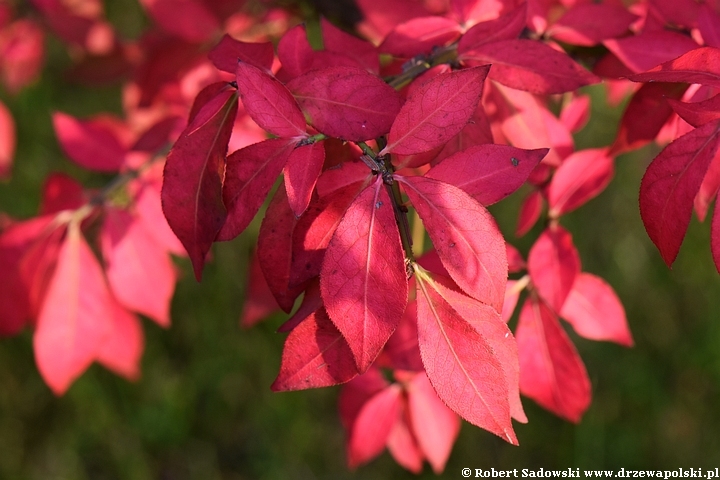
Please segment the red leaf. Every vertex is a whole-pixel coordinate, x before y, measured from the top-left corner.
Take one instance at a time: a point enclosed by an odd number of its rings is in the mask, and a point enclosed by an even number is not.
[[[423,373],[419,373],[407,384],[408,404],[410,420],[415,437],[420,448],[436,474],[442,473],[460,429],[460,421],[457,415],[448,408],[440,399],[431,384],[427,376]]]
[[[343,216],[327,248],[323,262],[320,277],[321,292],[328,314],[350,345],[359,371],[364,372],[375,359],[395,329],[406,307],[408,290],[404,256],[390,198],[379,176],[374,184],[365,189],[353,202]]]
[[[361,182],[368,182],[372,175],[366,164],[356,159],[363,154],[358,148],[357,154],[352,161],[344,161],[339,164],[329,168],[322,172],[316,184],[316,189],[319,196],[324,197],[331,194],[340,189],[349,185]],[[336,158],[334,155],[338,153],[328,146],[328,140],[324,141],[326,153],[326,163]]]
[[[255,66],[241,61],[237,63],[236,80],[241,99],[246,111],[257,124],[268,132],[280,137],[291,137],[306,136],[305,130],[306,126],[304,117],[297,103],[288,89],[274,77]]]
[[[555,312],[560,312],[565,301],[581,268],[579,257],[572,240],[571,234],[558,225],[552,225],[540,235],[528,254],[528,272],[539,294]]]
[[[97,357],[98,362],[114,372],[130,380],[137,380],[140,375],[140,360],[144,347],[144,340],[142,328],[139,319],[116,302],[112,301],[108,314],[110,331],[99,349]]]
[[[609,4],[579,3],[570,8],[560,19],[547,30],[546,34],[559,41],[575,45],[588,46],[593,46],[606,39],[615,38],[623,36],[637,17],[622,6]]]
[[[459,59],[471,65],[493,64],[489,74],[489,78],[509,87],[538,94],[548,94],[561,93],[575,90],[579,87],[599,82],[599,78],[589,72],[576,63],[567,55],[558,51],[539,41],[520,39],[514,39],[482,44],[460,55]]]
[[[661,64],[643,73],[629,76],[628,79],[638,82],[670,82],[695,83],[715,87],[720,87],[720,48],[710,47],[700,47],[683,54],[673,60]]]
[[[571,132],[579,132],[587,123],[590,117],[591,103],[590,95],[575,95],[569,103],[563,106],[560,116],[560,120],[565,127]]]
[[[267,209],[261,225],[257,241],[257,257],[263,276],[263,282],[267,281],[267,286],[274,297],[277,306],[289,314],[300,292],[299,288],[290,288],[291,262],[292,255],[293,235],[297,222],[296,218],[288,204],[284,186],[281,185],[277,190]],[[256,288],[252,284],[248,288]]]
[[[427,172],[426,177],[433,178],[460,188],[484,205],[490,205],[508,196],[520,187],[527,179],[530,173],[547,153],[549,149],[524,150],[504,145],[485,144],[471,147],[446,158]]]
[[[202,1],[196,0],[140,0],[142,4],[153,19],[165,31],[190,42],[199,43],[209,40],[214,33],[219,30],[220,25],[218,20]]]
[[[217,45],[209,52],[208,57],[215,66],[220,70],[234,74],[237,72],[238,61],[245,62],[261,69],[268,70],[272,67],[274,56],[273,46],[271,42],[254,43],[244,42],[233,38],[229,35],[225,34]]]
[[[304,320],[290,332],[285,342],[279,374],[270,388],[274,391],[283,391],[316,388],[340,384],[348,381],[358,374],[350,349],[344,338],[330,320],[324,310],[319,309]]]
[[[687,103],[672,99],[668,99],[668,102],[674,111],[684,120],[693,126],[697,127],[714,120],[720,119],[720,93],[707,100],[691,103]]]
[[[56,395],[62,395],[76,378],[82,374],[97,356],[112,328],[109,318],[113,313],[113,302],[106,285],[100,265],[82,236],[77,224],[68,229],[68,234],[61,247],[56,270],[50,282],[38,319],[33,341],[37,366],[44,380]]]
[[[692,214],[693,202],[711,162],[720,146],[720,120],[716,120],[692,131],[669,144],[651,163],[642,179],[640,190],[640,212],[648,235],[658,248],[666,264],[670,267],[677,256]]]
[[[381,155],[391,153],[406,155],[424,152],[441,145],[460,132],[477,108],[482,93],[484,81],[490,67],[484,66],[446,73],[434,77],[412,93],[392,124],[387,146],[382,150]]]
[[[687,89],[685,85],[662,83],[645,83],[632,97],[623,115],[617,136],[611,150],[613,155],[637,148],[655,139],[662,127],[666,123],[673,111],[667,99],[679,99]]]
[[[526,269],[526,264],[524,259],[520,252],[514,246],[509,243],[506,243],[506,249],[508,261],[508,269],[509,273],[516,273]]]
[[[126,149],[120,142],[115,133],[100,121],[88,120],[83,121],[61,112],[55,112],[53,116],[53,124],[57,138],[65,154],[77,164],[87,169],[105,172],[115,172],[120,168],[124,161]]]
[[[317,198],[311,202],[307,210],[299,220],[293,236],[293,246],[292,263],[290,271],[290,286],[299,285],[309,279],[319,275],[326,249],[333,235],[345,212],[353,201],[364,188],[366,184],[354,183],[325,196]]]
[[[377,73],[379,70],[379,54],[377,49],[373,44],[352,35],[340,29],[324,18],[322,16],[320,23],[325,50],[336,53],[342,54],[351,58],[364,68],[370,72]]]
[[[0,178],[9,178],[11,172],[16,143],[16,139],[15,124],[12,116],[10,112],[4,104],[0,101]]]
[[[287,192],[288,201],[295,215],[299,217],[304,213],[310,203],[311,197],[325,160],[325,150],[323,144],[317,142],[312,144],[299,147],[295,149],[289,157],[284,169],[284,181]]]
[[[515,235],[520,237],[526,234],[535,224],[539,218],[542,211],[543,203],[543,198],[541,192],[537,190],[532,190],[523,200],[518,218]]]
[[[519,280],[508,280],[506,287],[505,300],[501,314],[501,317],[504,322],[508,323],[514,312],[518,302],[521,289],[518,286]]]
[[[557,218],[577,208],[603,191],[610,181],[614,173],[614,161],[608,154],[608,148],[599,149],[589,149],[576,152],[564,160],[563,164],[559,167],[554,175],[548,188],[548,202],[550,207],[549,214],[550,218]]]
[[[553,313],[544,303],[536,299],[528,299],[522,309],[516,333],[520,362],[520,388],[522,393],[536,401],[539,405],[564,418],[577,423],[591,402],[591,385],[585,368],[580,357]]]
[[[658,31],[646,31],[641,34],[622,38],[605,40],[603,44],[632,71],[636,73],[643,72],[692,50],[699,46],[688,36],[676,32],[665,30]]]
[[[347,446],[349,467],[354,468],[368,462],[381,453],[384,448],[393,425],[398,421],[401,407],[402,391],[399,385],[395,384],[382,390],[370,398],[361,408],[351,427]]]
[[[423,222],[436,250],[449,274],[462,289],[472,297],[492,306],[499,312],[502,307],[507,276],[507,264],[505,242],[491,214],[471,197],[455,186],[425,177],[405,177],[396,175],[395,180],[402,182],[411,201]]]
[[[420,450],[416,440],[408,424],[407,406],[405,406],[398,420],[393,426],[388,436],[386,443],[388,450],[397,463],[406,469],[416,474],[421,473],[423,466],[423,454]]]
[[[473,326],[482,336],[493,350],[503,372],[507,385],[511,417],[523,423],[527,423],[527,418],[522,407],[518,385],[519,379],[519,369],[517,347],[515,340],[501,315],[491,307],[443,285],[439,282],[433,287],[443,298],[462,318]]]
[[[633,346],[633,339],[627,324],[624,308],[611,286],[601,278],[588,273],[581,273],[576,279],[569,295],[559,315],[569,322],[580,336],[593,340],[609,340],[628,347]]]
[[[168,255],[146,230],[144,224],[124,210],[108,208],[100,235],[102,251],[106,266],[107,279],[117,301],[125,308],[148,316],[161,326],[166,327],[170,325],[170,303],[175,288],[176,274],[174,266]]]
[[[422,277],[416,269],[419,345],[426,373],[438,395],[452,410],[471,423],[487,430],[516,445],[517,441],[512,428],[508,398],[508,386],[499,360],[482,335],[470,324],[461,318],[436,290],[430,277]]]
[[[416,306],[413,299],[408,304],[403,316],[396,329],[387,342],[381,355],[375,364],[378,367],[406,371],[423,371],[424,369],[422,362],[418,345],[417,328],[417,321]]]
[[[712,160],[698,192],[694,200],[694,208],[699,220],[703,222],[706,216],[710,204],[715,198],[720,187],[720,150],[717,150],[714,159]]]
[[[161,194],[162,208],[169,225],[187,251],[192,262],[196,278],[200,280],[206,255],[219,231],[224,225],[227,213],[223,200],[222,187],[225,158],[237,108],[235,92],[225,89],[205,105],[199,112],[192,123],[185,129],[167,157],[164,170],[164,180]]]
[[[525,27],[527,11],[527,4],[523,3],[522,5],[509,12],[502,15],[495,19],[479,23],[468,30],[461,38],[458,45],[458,53],[461,54],[470,51],[483,44],[503,40],[507,40],[516,39]]]
[[[291,81],[287,86],[292,91],[301,107],[315,128],[326,135],[351,141],[365,141],[385,134],[389,131],[403,101],[397,92],[378,77],[356,67],[332,67],[309,72]]]
[[[225,178],[223,188],[223,200],[228,212],[226,221],[217,235],[217,241],[224,241],[231,240],[239,235],[250,223],[260,208],[296,145],[295,141],[284,138],[276,138],[253,144],[236,151],[227,157]]]
[[[290,318],[277,329],[278,332],[289,332],[295,328],[301,322],[323,306],[320,290],[319,278],[314,281],[310,282],[304,292],[303,298],[300,306]]]
[[[385,38],[382,44],[378,47],[379,51],[401,57],[412,57],[416,55],[430,53],[433,48],[446,45],[459,37],[461,32],[460,27],[456,21],[447,18],[436,16],[430,16],[411,19],[396,26]]]
[[[43,186],[43,196],[40,208],[40,215],[53,214],[65,210],[73,210],[79,208],[87,201],[81,184],[71,177],[63,173],[53,172],[46,179]]]

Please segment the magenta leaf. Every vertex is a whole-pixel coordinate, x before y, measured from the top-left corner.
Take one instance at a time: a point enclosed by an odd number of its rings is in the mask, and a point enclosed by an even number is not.
[[[624,308],[611,286],[601,278],[588,273],[581,273],[576,279],[569,295],[560,312],[560,316],[569,322],[580,336],[593,340],[609,340],[628,347],[633,346],[633,339],[627,324]]]
[[[678,253],[692,215],[693,201],[700,188],[704,177],[720,145],[720,120],[715,120],[680,137],[668,145],[652,162],[643,176],[640,188],[640,212],[648,235],[658,248],[663,259],[668,266],[672,265]]]
[[[234,152],[227,157],[226,171],[222,194],[224,203],[227,208],[227,220],[217,235],[217,241],[223,241],[231,240],[245,230],[261,206],[275,181],[282,171],[296,144],[293,140],[285,138],[277,138],[250,145]]]
[[[396,56],[409,58],[419,54],[430,53],[434,47],[443,46],[456,39],[461,35],[460,27],[456,21],[438,16],[430,16],[411,19],[396,26],[385,38],[382,44],[378,47],[381,52],[391,54]]]
[[[390,129],[402,103],[400,95],[378,77],[356,67],[331,67],[309,72],[291,81],[287,86],[292,92],[311,123],[317,130],[329,136],[352,141],[364,141],[386,134]]]
[[[287,196],[291,209],[298,218],[304,213],[310,203],[311,197],[325,160],[325,151],[323,143],[317,142],[312,144],[298,147],[292,152],[286,164],[283,172],[285,185],[287,192]]]
[[[539,41],[520,39],[514,39],[482,44],[460,55],[460,60],[472,65],[493,64],[489,74],[489,78],[509,87],[538,94],[548,94],[561,93],[575,90],[579,87],[599,82],[599,78],[584,69],[566,54],[562,53]]]
[[[223,71],[235,74],[237,69],[238,61],[247,63],[264,70],[269,71],[272,66],[274,55],[273,45],[269,42],[255,43],[244,42],[233,38],[226,33],[217,45],[209,52],[208,57],[217,68]]]
[[[645,72],[629,76],[628,79],[638,82],[671,82],[694,83],[715,87],[720,87],[720,48],[710,47],[700,47],[683,54],[677,58],[658,65]]]
[[[114,132],[100,121],[96,120],[79,120],[67,114],[60,112],[55,112],[52,119],[55,132],[61,147],[67,156],[77,164],[88,169],[104,172],[114,172],[119,170],[124,161],[126,150]]]
[[[236,80],[241,100],[246,111],[255,122],[261,127],[274,135],[281,137],[291,137],[306,136],[305,130],[306,126],[304,117],[297,103],[288,89],[273,76],[251,64],[242,61],[237,63],[236,72]]]
[[[539,237],[528,254],[528,271],[533,283],[539,294],[555,312],[560,312],[565,301],[581,268],[579,256],[573,243],[571,234],[559,225],[551,225]]]
[[[562,328],[555,314],[541,301],[536,298],[528,298],[521,311],[515,337],[517,341],[520,363],[520,389],[522,393],[536,401],[539,405],[564,418],[577,423],[591,402],[591,386],[585,367],[574,346]]]
[[[527,179],[531,172],[547,153],[549,149],[525,150],[505,145],[485,144],[473,146],[446,158],[427,172],[426,177],[433,178],[453,185],[463,190],[484,205],[489,205],[503,199],[519,188]]]
[[[593,46],[606,39],[621,37],[628,31],[630,26],[638,17],[622,6],[609,4],[589,3],[579,3],[568,9],[562,17],[549,28],[546,34],[559,41],[575,45],[588,46]]]
[[[668,102],[674,111],[684,120],[693,126],[697,127],[714,120],[720,119],[720,93],[708,99],[703,101],[691,103],[687,103],[672,99],[668,99]]]
[[[561,216],[577,208],[596,196],[608,185],[614,173],[614,161],[608,154],[608,148],[589,149],[576,152],[566,158],[554,175],[548,188],[549,215],[554,218]]]
[[[236,92],[224,89],[201,109],[194,120],[183,132],[168,156],[164,171],[164,179],[161,196],[163,211],[171,228],[186,249],[192,262],[196,278],[201,278],[205,258],[217,234],[223,226],[227,215],[222,195],[223,172],[227,148],[237,108]]]
[[[4,179],[9,177],[11,172],[16,145],[16,134],[15,123],[11,113],[4,104],[0,101],[0,178]]]
[[[353,202],[343,216],[326,250],[320,277],[321,292],[328,314],[350,345],[359,371],[364,372],[375,359],[395,329],[406,307],[408,288],[404,257],[391,201],[382,180],[379,176],[376,181],[362,192]]]
[[[525,235],[535,224],[539,218],[542,211],[543,203],[543,198],[541,192],[537,190],[533,190],[524,198],[522,202],[515,233],[519,237]]]
[[[110,331],[101,345],[97,355],[97,361],[110,370],[130,380],[137,380],[140,376],[140,361],[144,347],[144,338],[141,324],[137,316],[129,311],[113,300],[108,312]]]
[[[402,396],[402,390],[398,384],[393,384],[372,396],[361,407],[350,429],[347,447],[348,463],[351,469],[368,462],[382,452],[392,428],[399,418]]]
[[[605,40],[603,44],[634,73],[644,72],[664,62],[669,61],[698,47],[697,43],[688,36],[675,31],[665,30],[657,30],[653,31],[646,31],[638,35],[632,35],[624,37]]]
[[[270,388],[274,391],[284,391],[323,387],[344,383],[352,379],[358,374],[353,357],[347,342],[330,320],[323,309],[319,309],[304,320],[292,330],[285,341],[279,374]]]
[[[458,44],[458,53],[462,54],[475,48],[483,44],[503,40],[507,40],[516,39],[525,27],[527,12],[527,4],[523,3],[520,7],[514,9],[502,15],[495,19],[479,23],[470,28],[461,38]]]
[[[387,145],[380,154],[392,153],[406,155],[425,152],[443,144],[461,131],[476,110],[483,90],[484,80],[488,73],[489,66],[482,66],[439,75],[430,80],[412,93],[392,124]]]
[[[507,264],[505,242],[491,214],[481,205],[466,193],[455,186],[426,177],[407,177],[396,175],[395,179],[402,183],[413,205],[422,220],[443,264],[452,278],[470,296],[490,305],[499,312],[502,308],[507,276]]]
[[[458,314],[434,287],[434,282],[419,270],[416,270],[417,293],[418,331],[420,351],[427,375],[432,385],[445,404],[462,417],[473,424],[487,430],[516,445],[517,441],[512,426],[508,396],[508,385],[499,360],[485,338],[469,323]]]

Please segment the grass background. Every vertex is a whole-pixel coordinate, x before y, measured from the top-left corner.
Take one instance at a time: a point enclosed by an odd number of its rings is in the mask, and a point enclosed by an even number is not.
[[[258,223],[234,241],[217,245],[200,285],[194,281],[188,261],[177,261],[182,273],[172,304],[173,327],[165,331],[145,320],[146,347],[140,380],[131,384],[94,365],[62,398],[55,398],[41,380],[34,364],[31,331],[0,341],[0,479],[178,479],[345,479],[413,478],[384,453],[378,460],[351,473],[345,466],[343,433],[336,411],[337,389],[275,394],[268,389],[277,372],[284,337],[274,332],[284,318],[277,315],[250,331],[238,328],[249,255]],[[568,424],[524,399],[529,424],[515,424],[520,447],[512,447],[489,433],[464,424],[443,478],[460,478],[460,468],[579,468],[630,469],[712,468],[720,466],[720,294],[720,282],[709,252],[709,223],[692,222],[674,269],[667,268],[645,233],[638,212],[637,194],[642,173],[657,150],[649,147],[616,161],[616,177],[603,194],[561,220],[572,233],[586,271],[602,276],[615,288],[625,307],[636,344],[632,349],[580,339],[570,331],[591,377],[594,401],[579,425]],[[64,159],[52,132],[50,113],[57,109],[80,117],[104,111],[120,113],[119,85],[91,89],[69,82],[64,74],[71,63],[62,45],[48,38],[48,60],[40,81],[14,97],[0,94],[17,121],[18,147],[12,180],[0,185],[0,210],[20,219],[36,213],[40,186],[50,171],[64,171],[89,186],[103,186],[111,177],[87,173]],[[610,144],[622,110],[604,105],[602,90],[596,87],[588,89],[595,99],[591,124],[576,136],[578,149]],[[106,2],[110,19],[127,37],[137,36],[148,23],[133,0]],[[504,233],[525,255],[540,231],[538,227],[519,240],[512,236],[521,196],[516,194],[492,208]],[[421,478],[435,477],[427,466]]]

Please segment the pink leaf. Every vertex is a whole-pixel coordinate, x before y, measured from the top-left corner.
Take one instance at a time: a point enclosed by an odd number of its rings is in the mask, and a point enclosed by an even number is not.
[[[711,251],[713,260],[717,270],[720,272],[720,208],[715,207],[713,214],[711,225]],[[717,204],[717,198],[716,200],[716,206]]]
[[[281,137],[290,137],[305,136],[305,119],[297,103],[288,89],[274,77],[252,64],[241,61],[237,63],[236,80],[240,97],[247,112],[254,121],[261,127],[274,135]]]
[[[491,214],[471,197],[455,186],[425,177],[405,177],[396,175],[395,179],[402,182],[411,201],[423,222],[436,250],[449,274],[462,289],[472,297],[492,306],[499,312],[502,307],[507,276],[507,264],[505,242]]]
[[[650,31],[638,35],[606,40],[602,43],[634,73],[644,72],[662,63],[677,57],[698,47],[697,43],[687,36],[680,33],[666,30]]]
[[[419,346],[427,375],[438,395],[447,406],[471,423],[495,434],[513,444],[517,442],[511,423],[507,384],[500,362],[482,335],[470,324],[461,318],[435,289],[430,279],[416,274],[417,291]]]
[[[144,340],[142,328],[139,319],[133,314],[117,303],[113,301],[108,314],[110,331],[105,340],[100,347],[97,356],[98,362],[115,373],[131,380],[137,380],[140,375],[140,360],[144,347]]]
[[[542,211],[543,203],[543,198],[541,192],[537,190],[534,190],[527,194],[527,195],[523,200],[518,218],[515,235],[520,237],[526,234],[535,224],[539,218]]]
[[[106,266],[107,279],[117,301],[125,308],[146,315],[165,328],[170,325],[170,302],[175,288],[176,274],[174,266],[168,255],[147,231],[143,223],[126,211],[108,207],[100,235],[103,255]]]
[[[430,16],[411,19],[396,26],[385,38],[382,44],[378,47],[380,52],[387,53],[401,57],[412,57],[416,55],[430,53],[433,48],[445,45],[460,37],[460,27],[456,21],[447,18],[436,16]]]
[[[0,101],[0,178],[9,178],[11,171],[14,156],[15,152],[16,140],[15,124],[10,112],[4,104]]]
[[[57,138],[65,154],[78,165],[88,169],[104,172],[115,172],[120,168],[124,161],[126,149],[120,142],[114,132],[101,122],[90,120],[80,120],[61,112],[55,112],[53,116],[53,124]]]
[[[485,144],[471,147],[446,158],[427,172],[426,177],[433,178],[453,185],[463,190],[484,205],[490,205],[508,196],[520,187],[527,179],[530,173],[547,153],[549,149],[524,150],[504,145]]]
[[[576,152],[567,158],[555,173],[548,188],[549,215],[554,219],[579,207],[602,192],[609,183],[614,173],[614,161],[608,154],[608,148],[589,149]]]
[[[645,72],[627,77],[631,80],[638,82],[646,82],[650,81],[663,82],[695,83],[720,88],[720,48],[710,47],[700,47],[683,54],[677,58],[661,64]]]
[[[377,48],[372,44],[340,29],[323,17],[321,17],[320,23],[324,44],[325,50],[336,53],[342,54],[351,58],[364,68],[370,72],[377,73],[379,70],[379,54]]]
[[[591,402],[591,385],[584,365],[576,350],[559,323],[553,312],[542,302],[536,299],[528,299],[522,309],[516,333],[520,362],[520,388],[522,393],[536,401],[539,405],[564,418],[577,423]]]
[[[458,53],[462,54],[475,48],[483,44],[503,40],[507,40],[516,39],[525,27],[527,11],[527,4],[523,3],[520,7],[514,9],[509,12],[502,15],[495,19],[479,23],[470,28],[461,38],[458,45]]]
[[[406,307],[408,290],[404,256],[396,223],[391,200],[380,177],[373,184],[365,189],[352,203],[341,220],[327,248],[321,270],[321,292],[328,314],[350,345],[359,371],[364,372],[375,359],[396,327]]]
[[[416,440],[408,424],[407,406],[401,413],[399,420],[393,426],[388,436],[386,443],[388,450],[397,463],[406,469],[416,474],[421,473],[423,466],[423,454],[420,450]]]
[[[453,412],[441,401],[427,377],[424,373],[418,373],[410,382],[407,387],[408,393],[408,402],[410,421],[418,444],[436,474],[442,474],[460,429],[460,421],[457,415]]]
[[[489,67],[483,66],[439,75],[430,80],[412,93],[392,124],[387,145],[380,154],[392,153],[406,155],[427,151],[446,142],[462,130],[478,106]]]
[[[707,172],[705,175],[699,190],[694,200],[694,208],[699,220],[703,222],[706,216],[710,204],[715,198],[720,187],[720,150],[717,150],[714,158],[711,162]]]
[[[569,322],[580,336],[593,340],[609,340],[628,347],[633,346],[633,339],[627,324],[624,308],[611,286],[601,278],[588,273],[581,273],[576,279],[569,295],[559,315]]]
[[[581,268],[579,256],[573,243],[571,234],[559,225],[551,225],[541,235],[530,250],[528,257],[528,272],[539,294],[555,312],[560,312],[565,301]]]
[[[374,365],[381,368],[390,368],[394,370],[413,371],[420,371],[424,370],[418,345],[417,332],[417,321],[416,306],[414,300],[409,302],[403,316],[396,329],[387,342],[381,355]]]
[[[609,4],[579,3],[567,10],[564,15],[547,30],[546,34],[559,41],[575,45],[588,46],[593,46],[606,39],[621,37],[628,31],[631,24],[638,18],[622,6]]]
[[[371,460],[383,451],[392,427],[398,420],[400,412],[402,391],[396,383],[382,390],[370,398],[361,408],[350,429],[347,448],[348,454],[348,463],[350,468],[354,468]]]
[[[223,172],[227,148],[237,108],[235,92],[228,90],[224,90],[206,104],[183,132],[168,156],[164,170],[164,180],[161,194],[162,208],[169,225],[187,251],[192,263],[196,278],[200,280],[206,256],[215,238],[225,222],[227,214],[222,195]]]
[[[253,43],[244,42],[233,38],[229,35],[225,34],[217,45],[209,52],[208,57],[218,69],[234,74],[236,73],[239,60],[252,65],[261,69],[268,70],[272,67],[274,56],[273,46],[271,42]]]
[[[567,55],[558,51],[539,41],[520,39],[504,40],[480,45],[460,56],[460,60],[472,65],[493,64],[489,74],[489,78],[509,87],[538,94],[548,94],[561,93],[575,90],[579,87],[599,82],[599,78],[589,72],[576,63]]]
[[[278,303],[265,278],[259,262],[257,252],[254,252],[251,258],[246,281],[246,286],[242,311],[240,317],[240,323],[242,327],[249,328],[260,322],[272,314],[280,310]]]
[[[692,131],[669,144],[653,161],[648,168],[642,180],[640,190],[640,212],[648,234],[659,250],[661,255],[668,266],[672,265],[678,253],[692,214],[693,202],[711,162],[720,146],[720,120],[716,120]]]
[[[56,172],[50,174],[46,179],[43,188],[43,196],[40,208],[40,215],[53,214],[65,210],[73,210],[78,208],[87,202],[82,185],[74,179],[66,174]]]
[[[303,214],[309,205],[314,188],[322,169],[325,159],[325,149],[322,143],[317,142],[309,145],[304,145],[295,149],[290,156],[284,169],[284,181],[287,192],[288,201],[295,215],[299,217]]]
[[[106,285],[100,265],[82,236],[77,224],[68,229],[68,234],[61,247],[56,270],[51,280],[39,314],[33,342],[37,366],[44,380],[56,395],[62,395],[77,377],[81,375],[97,356],[112,328],[108,318],[114,313],[112,299]]]
[[[340,384],[348,381],[357,375],[357,370],[354,363],[352,353],[346,341],[330,320],[324,310],[321,309],[312,314],[291,331],[285,342],[279,374],[270,388],[274,391],[283,391],[316,388]]]
[[[332,67],[309,72],[291,81],[288,86],[315,128],[326,135],[352,141],[364,141],[386,134],[389,130],[400,108],[402,101],[398,93],[378,77],[359,68],[351,67]]]
[[[305,290],[300,306],[290,318],[277,329],[278,332],[290,332],[306,318],[315,312],[323,306],[320,290],[319,279],[315,279],[317,280],[310,282]]]
[[[297,142],[284,138],[277,138],[250,145],[234,152],[227,157],[225,178],[223,188],[223,200],[228,212],[226,221],[217,235],[217,241],[226,241],[235,238],[248,226],[263,203],[270,190],[283,169]]]

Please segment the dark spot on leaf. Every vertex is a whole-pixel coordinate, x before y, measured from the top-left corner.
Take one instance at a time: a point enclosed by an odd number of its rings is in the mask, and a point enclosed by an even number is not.
[[[517,167],[519,164],[519,160],[517,158],[513,157],[511,157],[511,162],[514,167]]]

